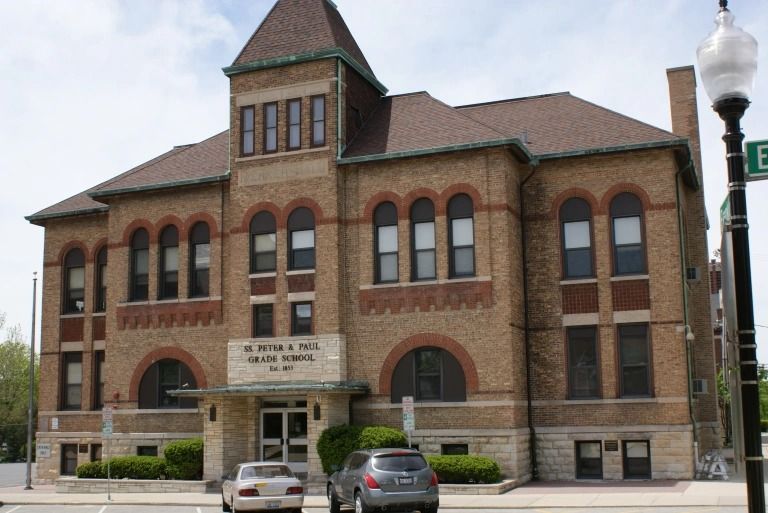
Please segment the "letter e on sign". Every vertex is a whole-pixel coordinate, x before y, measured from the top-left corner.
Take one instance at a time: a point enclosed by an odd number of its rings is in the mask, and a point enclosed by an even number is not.
[[[768,139],[761,141],[746,142],[747,163],[748,181],[768,179]]]

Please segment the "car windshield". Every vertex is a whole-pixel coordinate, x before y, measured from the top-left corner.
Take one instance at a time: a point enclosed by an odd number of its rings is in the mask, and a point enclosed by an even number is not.
[[[244,480],[247,479],[259,479],[283,477],[294,477],[293,473],[287,466],[281,465],[267,465],[263,466],[247,466],[242,469],[240,479]]]
[[[373,465],[375,469],[385,471],[415,471],[427,468],[427,463],[421,454],[411,453],[387,453],[376,455],[373,460]]]

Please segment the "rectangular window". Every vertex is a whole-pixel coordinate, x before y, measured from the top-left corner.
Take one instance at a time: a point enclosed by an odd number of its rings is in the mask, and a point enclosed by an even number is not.
[[[172,299],[178,297],[179,246],[167,246],[161,248],[161,263],[162,267],[161,274],[161,290],[160,299]]]
[[[591,234],[590,231],[590,221],[563,222],[563,232],[565,252],[565,270],[566,278],[575,278],[592,276]]]
[[[468,455],[468,444],[441,444],[441,455]]]
[[[632,274],[644,272],[645,268],[642,245],[641,222],[640,216],[633,216],[629,217],[623,217],[613,218],[616,274]]]
[[[140,301],[148,299],[149,265],[149,249],[138,249],[133,251],[133,288],[132,301]]]
[[[573,327],[567,329],[568,356],[569,368],[569,399],[596,398],[600,397],[597,360],[596,327]]]
[[[61,452],[61,464],[60,475],[75,475],[78,462],[78,444],[63,444],[60,446]]]
[[[290,232],[291,240],[291,269],[310,269],[315,267],[315,233],[313,229],[308,230],[299,230]]]
[[[623,325],[618,327],[619,351],[621,370],[621,397],[646,396],[651,396],[650,377],[650,357],[649,352],[648,325]]]
[[[287,146],[289,150],[296,150],[301,148],[301,99],[296,99],[287,101],[287,115],[288,121]]]
[[[442,376],[441,355],[440,350],[436,349],[425,349],[415,352],[416,399],[422,401],[437,400],[441,400],[442,394],[442,385],[441,374]]]
[[[378,282],[398,282],[398,229],[397,225],[377,227],[376,241],[377,245],[378,262]]]
[[[254,148],[255,136],[255,126],[254,122],[255,118],[255,110],[254,106],[250,106],[241,108],[241,155],[244,156],[253,155],[255,151]]]
[[[311,130],[312,134],[312,146],[315,147],[325,145],[325,95],[320,95],[311,97],[311,108],[312,126]]]
[[[291,335],[295,336],[302,335],[312,335],[312,302],[309,303],[294,303],[291,305],[292,311],[292,318]]]
[[[78,313],[83,311],[84,307],[85,270],[85,267],[72,267],[68,269],[68,291],[69,297],[67,298],[66,313]]]
[[[94,351],[94,358],[93,381],[94,384],[93,399],[93,410],[101,410],[104,405],[104,379],[105,351]]]
[[[137,456],[151,456],[158,457],[158,446],[137,446]]]
[[[193,270],[192,274],[191,293],[191,297],[205,297],[209,295],[209,276],[210,254],[210,243],[193,244],[192,253],[192,262]]]
[[[102,444],[91,444],[90,449],[90,461],[93,462],[102,460]]]
[[[172,360],[158,361],[159,380],[158,393],[158,404],[159,408],[177,408],[179,404],[179,398],[168,394],[169,391],[176,390],[180,388],[183,383],[181,381],[181,369],[178,361]]]
[[[96,307],[95,311],[100,312],[106,311],[107,274],[106,276],[107,265],[106,263],[98,264],[97,272]]]
[[[264,234],[253,234],[253,241],[254,259],[253,264],[253,272],[261,272],[274,271],[276,268],[276,233],[268,233]]]
[[[423,222],[414,224],[414,248],[416,263],[414,279],[418,280],[435,279],[436,275],[435,254],[435,237],[434,222]]]
[[[651,471],[650,450],[649,441],[646,440],[642,441],[622,441],[623,451],[623,467],[625,479],[651,479]]]
[[[277,151],[277,128],[278,122],[277,103],[270,103],[264,104],[264,153],[272,153]]]
[[[63,366],[62,379],[62,409],[67,410],[81,410],[82,380],[82,353],[78,352],[68,352],[63,354],[62,362]]]
[[[474,263],[474,249],[473,218],[467,218],[451,219],[452,255],[452,263],[451,277],[468,276],[473,276],[475,272]]]
[[[602,470],[602,447],[600,441],[580,441],[576,443],[576,475],[577,479],[602,479],[603,475]]]
[[[253,326],[252,337],[256,338],[261,337],[273,337],[273,304],[261,304],[259,305],[253,305],[252,311],[253,319]]]

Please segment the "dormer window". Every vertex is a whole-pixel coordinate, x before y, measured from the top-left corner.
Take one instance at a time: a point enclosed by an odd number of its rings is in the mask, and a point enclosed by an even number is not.
[[[277,152],[277,127],[278,121],[277,102],[264,104],[264,153],[272,153]]]

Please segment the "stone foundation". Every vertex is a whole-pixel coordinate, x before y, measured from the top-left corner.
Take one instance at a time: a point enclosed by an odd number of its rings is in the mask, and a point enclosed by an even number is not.
[[[214,486],[214,481],[151,480],[150,480],[110,480],[109,486],[110,492],[121,493],[205,493],[207,489]],[[60,478],[55,481],[57,493],[107,493],[107,479],[92,479]]]

